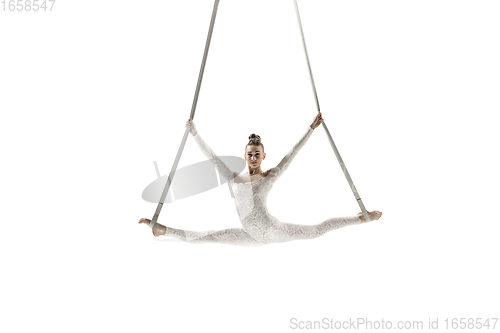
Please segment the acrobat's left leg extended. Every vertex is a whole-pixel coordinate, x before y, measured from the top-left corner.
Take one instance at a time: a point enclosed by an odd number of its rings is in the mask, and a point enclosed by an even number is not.
[[[302,239],[311,239],[316,238],[332,230],[338,229],[346,226],[364,223],[364,218],[359,215],[357,216],[330,218],[319,224],[313,225],[303,225],[280,222],[275,225],[276,229],[274,233],[274,242],[283,242]],[[369,213],[371,220],[376,220],[380,218],[382,212],[375,211]]]

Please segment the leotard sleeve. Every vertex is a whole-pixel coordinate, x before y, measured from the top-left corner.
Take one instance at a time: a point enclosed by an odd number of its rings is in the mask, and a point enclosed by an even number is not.
[[[194,138],[198,145],[200,149],[208,159],[212,161],[220,175],[221,175],[229,181],[237,176],[237,173],[228,168],[224,163],[215,153],[205,142],[201,137],[198,131]]]
[[[300,139],[294,146],[279,163],[276,167],[271,170],[274,178],[279,178],[283,173],[287,169],[294,158],[305,144],[314,131],[309,125],[308,130],[304,133]]]

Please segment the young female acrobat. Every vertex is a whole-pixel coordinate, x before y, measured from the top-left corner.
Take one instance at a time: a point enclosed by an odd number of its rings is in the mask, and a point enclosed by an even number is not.
[[[170,228],[157,223],[153,227],[153,233],[155,237],[163,235],[170,236],[192,243],[222,243],[234,245],[261,245],[296,240],[313,239],[333,230],[346,226],[364,223],[365,219],[361,212],[356,216],[330,218],[317,225],[303,225],[281,222],[268,212],[266,201],[268,194],[276,181],[283,174],[299,151],[305,144],[315,129],[320,125],[323,119],[320,111],[306,132],[276,167],[263,172],[260,166],[266,155],[260,136],[253,134],[249,137],[244,157],[247,162],[249,171],[242,174],[231,171],[216,155],[200,136],[191,118],[186,122],[186,126],[190,131],[202,152],[213,162],[220,175],[229,181],[234,195],[237,212],[243,228],[235,228],[219,230],[199,231],[192,231]],[[371,220],[377,220],[381,217],[382,213],[378,211],[373,211],[368,213]],[[148,224],[151,220],[143,218],[138,222]]]

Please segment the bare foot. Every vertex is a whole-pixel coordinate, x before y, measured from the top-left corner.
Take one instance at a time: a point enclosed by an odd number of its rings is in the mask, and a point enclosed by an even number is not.
[[[377,220],[382,216],[382,212],[378,211],[371,211],[373,212],[368,212],[370,217],[371,222],[372,221]],[[361,212],[357,214],[360,218],[362,222],[362,223],[366,223],[366,221],[363,214]]]
[[[165,235],[166,229],[166,227],[156,222],[152,229],[153,234],[156,238],[157,237],[161,235]],[[142,218],[141,218],[139,222],[140,225],[142,223],[150,225],[148,224],[152,221],[150,219]]]

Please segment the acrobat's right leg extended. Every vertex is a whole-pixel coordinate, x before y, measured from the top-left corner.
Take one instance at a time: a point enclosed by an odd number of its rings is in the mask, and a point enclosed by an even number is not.
[[[190,243],[221,243],[233,245],[248,245],[252,246],[257,245],[263,245],[253,238],[241,228],[234,228],[218,230],[198,231],[192,231],[172,228],[164,226],[158,223],[153,226],[153,233],[156,237],[164,235],[165,236],[171,236]],[[149,224],[150,220],[146,219],[141,219],[138,223],[145,223]]]

